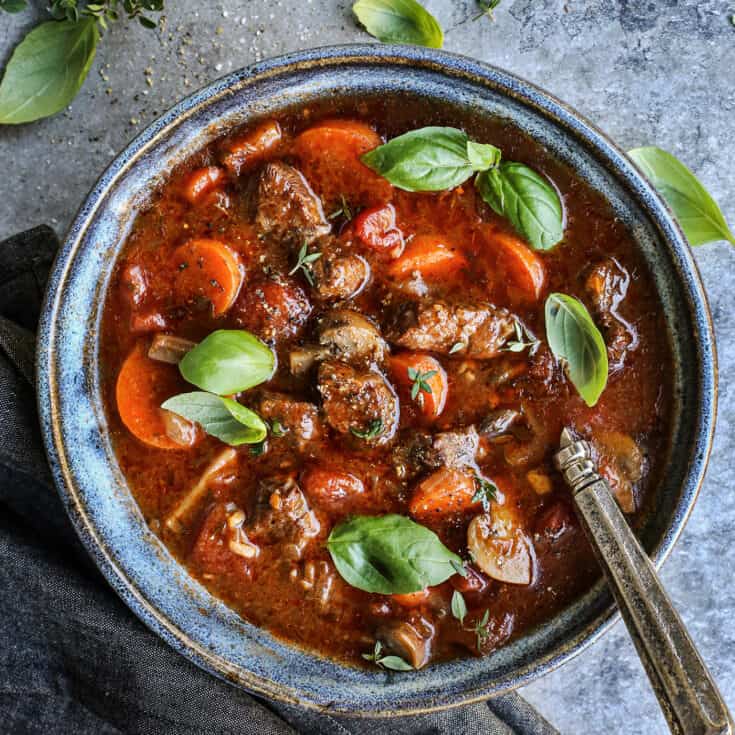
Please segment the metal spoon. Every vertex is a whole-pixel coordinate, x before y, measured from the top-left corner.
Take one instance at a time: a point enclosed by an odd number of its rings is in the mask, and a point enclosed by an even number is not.
[[[733,735],[735,731],[733,720],[714,682],[663,587],[652,564],[629,527],[611,493],[608,483],[597,472],[592,460],[591,446],[585,441],[575,439],[570,429],[563,429],[560,441],[560,450],[554,457],[555,464],[572,490],[577,513],[603,570],[650,680],[671,731],[679,735]]]

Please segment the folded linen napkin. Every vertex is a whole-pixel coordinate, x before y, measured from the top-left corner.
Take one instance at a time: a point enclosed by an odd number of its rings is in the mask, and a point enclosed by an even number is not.
[[[337,717],[261,700],[197,668],[147,629],[120,601],[92,563],[75,534],[53,486],[38,427],[34,389],[34,329],[39,312],[44,286],[59,241],[50,228],[42,226],[0,242],[0,559],[0,731],[11,733],[105,735],[114,733],[279,735],[293,732],[344,735],[513,735],[552,735],[556,732],[520,695],[510,693],[476,704],[428,715],[377,720]]]

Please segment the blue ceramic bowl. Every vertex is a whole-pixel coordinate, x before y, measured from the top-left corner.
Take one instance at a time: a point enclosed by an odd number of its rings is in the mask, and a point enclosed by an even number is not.
[[[292,106],[361,93],[419,94],[440,108],[471,109],[474,115],[504,117],[533,136],[603,194],[631,229],[651,269],[664,310],[671,346],[675,402],[666,477],[656,490],[655,513],[643,520],[639,535],[656,564],[662,563],[687,519],[703,477],[715,419],[716,362],[712,328],[703,290],[687,244],[665,205],[626,156],[599,131],[566,106],[535,87],[507,73],[459,56],[423,48],[368,45],[311,50],[260,63],[229,75],[181,102],[140,134],[107,169],[83,205],[59,254],[49,285],[38,339],[38,399],[47,451],[58,488],[76,530],[110,584],[146,625],[201,667],[251,691],[274,699],[333,711],[372,716],[419,712],[465,704],[526,683],[573,657],[611,626],[615,616],[611,598],[602,583],[553,619],[486,658],[451,661],[409,675],[352,669],[296,648],[245,622],[191,578],[147,527],[122,474],[110,444],[102,402],[98,364],[100,322],[105,292],[116,260],[133,219],[149,193],[178,162],[229,128]]]

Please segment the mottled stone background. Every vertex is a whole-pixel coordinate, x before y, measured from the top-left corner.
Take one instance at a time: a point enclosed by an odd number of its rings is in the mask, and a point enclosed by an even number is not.
[[[500,66],[539,84],[586,115],[625,148],[655,143],[677,154],[698,173],[735,225],[735,82],[735,0],[503,0],[492,20],[474,20],[475,0],[425,0],[447,30],[445,48]],[[266,57],[308,47],[369,40],[353,23],[348,0],[241,0],[206,2],[168,0],[165,29],[152,33],[135,24],[118,24],[104,38],[84,89],[67,112],[35,124],[0,129],[0,238],[45,221],[63,235],[83,197],[110,160],[134,134],[181,97],[229,71]],[[732,475],[733,447],[735,340],[734,288],[735,250],[724,243],[699,248],[695,254],[710,298],[717,334],[721,376],[718,430],[706,483],[688,526],[663,571],[664,581],[731,707],[735,709],[735,547],[735,479]],[[647,735],[668,732],[624,628],[620,625],[571,663],[522,691],[564,733],[622,733]],[[20,36],[34,24],[33,11],[17,16],[0,15],[0,60],[5,61]]]

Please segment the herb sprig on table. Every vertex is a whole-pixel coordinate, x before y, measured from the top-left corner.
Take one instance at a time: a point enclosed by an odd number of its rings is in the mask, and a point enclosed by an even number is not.
[[[84,82],[94,59],[101,35],[107,28],[109,23],[119,20],[122,16],[137,20],[146,28],[155,28],[157,23],[145,13],[149,12],[160,13],[163,9],[164,0],[104,0],[98,3],[80,2],[76,0],[52,0],[49,11],[53,19],[33,28],[15,49],[6,68],[0,87],[0,124],[16,124],[34,121],[55,114],[70,104]],[[26,8],[26,0],[0,0],[0,9],[14,13]]]

